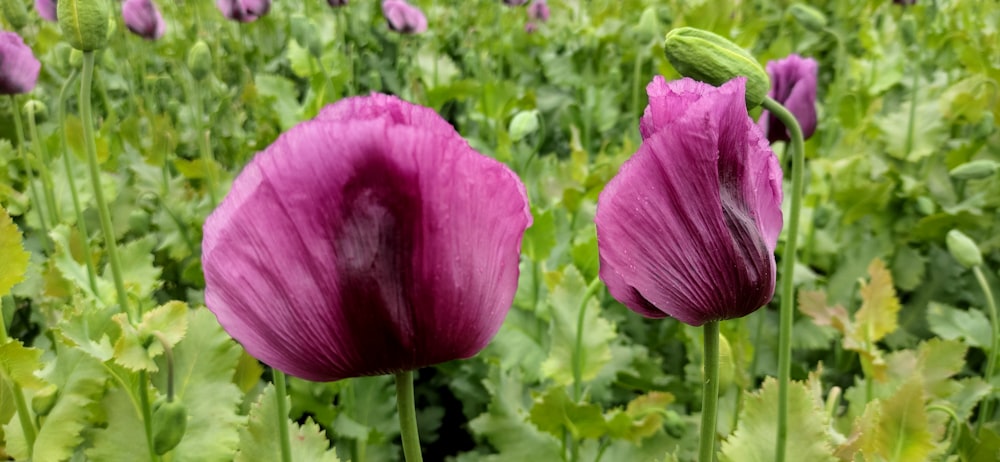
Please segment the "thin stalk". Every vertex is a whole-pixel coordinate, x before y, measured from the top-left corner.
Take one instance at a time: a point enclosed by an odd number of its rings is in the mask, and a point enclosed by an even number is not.
[[[588,302],[595,294],[601,286],[601,282],[600,278],[595,278],[588,287],[580,303],[577,325],[576,338],[573,359],[573,391],[574,401],[580,402],[582,393],[583,344],[585,317]]]
[[[717,420],[717,410],[719,387],[719,356],[720,352],[719,327],[719,321],[712,321],[704,324],[704,359],[703,404],[702,408],[699,462],[713,462],[715,454],[715,444]]]
[[[218,204],[217,191],[218,181],[216,177],[215,163],[210,144],[210,131],[204,120],[203,105],[203,100],[201,86],[196,82],[192,82],[192,90],[194,97],[195,114],[197,118],[198,133],[200,154],[204,165],[206,184],[213,209]]]
[[[41,139],[38,134],[37,126],[33,105],[27,103],[26,108],[28,119],[28,126],[32,141],[32,146],[39,161],[40,176],[43,184],[43,194],[48,211],[49,222],[54,227],[61,222],[55,200],[54,193],[54,187],[51,172],[49,169],[49,160]]]
[[[292,462],[290,441],[289,437],[288,420],[289,408],[288,410],[286,378],[284,373],[276,369],[272,369],[272,373],[276,390],[276,395],[278,411],[278,420],[279,436],[281,451],[281,458],[282,462]]]
[[[19,420],[25,439],[28,452],[28,459],[31,460],[36,437],[36,431],[24,397],[23,391],[20,386],[16,381],[11,381],[11,387],[14,397],[15,405]],[[7,334],[6,322],[1,312],[0,315],[0,344],[6,344],[10,339]]]
[[[778,422],[775,462],[784,462],[788,429],[788,397],[791,363],[791,337],[794,313],[794,285],[793,276],[796,258],[800,211],[804,186],[804,141],[801,128],[794,115],[772,98],[766,97],[762,106],[780,119],[790,132],[792,156],[792,185],[791,200],[787,225],[786,243],[782,255],[782,279],[779,330],[779,348],[778,357],[779,391]]]
[[[397,404],[405,462],[423,462],[417,426],[413,385],[413,371],[405,371],[395,375],[395,379],[397,395]]]
[[[986,299],[988,312],[992,328],[992,346],[988,355],[984,379],[988,382],[992,382],[995,372],[997,360],[997,354],[1000,349],[1000,322],[998,319],[997,307],[992,292],[980,266],[974,266],[973,271]],[[984,401],[980,410],[980,414],[976,426],[976,432],[978,436],[982,429],[983,423],[991,418],[992,412],[992,399],[988,396]]]
[[[152,414],[148,390],[148,373],[144,370],[139,372],[139,376],[138,381],[139,387],[140,409],[142,413],[144,428],[149,456],[150,462],[157,462],[161,459],[156,453],[154,447],[152,423]]]
[[[83,74],[81,79],[80,110],[83,125],[84,143],[86,148],[91,181],[99,213],[102,231],[116,289],[118,302],[122,311],[129,314],[133,320],[138,320],[139,313],[132,313],[129,307],[127,292],[124,284],[123,273],[118,253],[110,211],[100,183],[100,171],[97,156],[91,108],[91,88],[94,70],[94,55],[92,51],[88,51],[84,53],[83,66]]]
[[[89,240],[89,233],[83,216],[73,172],[71,155],[68,150],[68,141],[65,128],[65,111],[66,93],[79,76],[79,72],[74,68],[61,89],[58,102],[57,110],[61,139],[61,146],[63,162],[71,197],[78,230],[81,236],[89,287],[94,294],[99,297],[96,272],[92,259],[92,252]]]
[[[17,101],[14,95],[10,95],[10,99],[12,106],[12,111],[15,124],[15,129],[18,145],[18,151],[22,159],[27,179],[30,197],[35,209],[39,223],[45,237],[43,241],[48,238],[48,228],[45,216],[42,211],[41,203],[37,189],[34,183],[34,176],[30,160],[24,148],[24,133],[23,126],[20,119],[20,114]]]

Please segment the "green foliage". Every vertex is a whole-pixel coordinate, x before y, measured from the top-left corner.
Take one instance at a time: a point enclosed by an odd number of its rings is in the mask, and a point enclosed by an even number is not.
[[[23,249],[20,230],[15,226],[5,208],[0,218],[0,261],[3,261],[4,268],[0,276],[0,295],[7,294],[13,286],[22,280],[27,269],[29,256]]]
[[[280,460],[281,456],[277,425],[282,421],[289,427],[292,461],[338,462],[336,452],[328,448],[329,444],[323,432],[311,419],[307,419],[304,425],[299,425],[283,416],[278,415],[275,390],[273,386],[268,385],[251,408],[246,426],[241,428],[239,446],[235,458],[235,462],[254,462],[264,460]]]

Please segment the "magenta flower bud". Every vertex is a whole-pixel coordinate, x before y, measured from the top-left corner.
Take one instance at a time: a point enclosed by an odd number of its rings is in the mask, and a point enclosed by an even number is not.
[[[35,0],[35,8],[39,15],[44,19],[51,22],[57,22],[57,0]]]
[[[776,265],[773,252],[782,226],[781,201],[782,172],[764,136],[745,111],[745,77],[738,77],[718,87],[686,78],[668,83],[659,75],[647,87],[649,103],[640,122],[643,144],[600,193],[595,219],[597,230],[601,277],[612,296],[637,313],[653,318],[671,316],[694,327],[712,321],[746,316],[771,300],[775,289]]]
[[[815,132],[817,125],[817,115],[816,111],[818,62],[810,58],[806,58],[793,54],[784,59],[768,62],[766,68],[772,83],[768,96],[785,106],[795,117],[800,125],[805,139],[810,138]],[[759,124],[766,134],[769,141],[790,141],[790,135],[784,124],[775,116],[767,111],[763,111],[759,120]]]
[[[325,108],[316,118],[293,127],[253,159],[234,182],[229,195],[205,222],[202,259],[206,283],[206,303],[224,328],[254,356],[273,367],[308,380],[321,381],[400,372],[475,355],[493,338],[510,308],[517,287],[520,246],[523,234],[532,221],[524,185],[508,167],[473,150],[454,128],[432,110],[385,95],[347,98]]]
[[[128,29],[137,35],[148,40],[156,40],[163,36],[166,26],[162,16],[151,0],[126,0],[122,6],[122,13],[124,21]]]
[[[223,15],[229,19],[246,23],[252,22],[268,13],[271,6],[271,0],[216,0],[216,5]]]
[[[348,0],[327,0],[328,3],[330,7],[335,7],[333,8],[345,6],[349,3]]]
[[[420,9],[402,0],[383,0],[382,7],[383,14],[387,21],[388,25],[391,30],[405,34],[416,34],[421,33],[427,30],[427,21],[426,17]]]
[[[550,10],[545,0],[535,0],[527,9],[528,16],[530,20],[542,22],[547,22],[550,16]]]
[[[538,30],[538,25],[535,23],[530,21],[525,23],[524,29],[526,33],[533,33]]]
[[[32,91],[35,87],[41,66],[40,62],[34,55],[30,47],[26,45],[20,35],[14,32],[0,31],[0,94],[7,95],[26,93]]]

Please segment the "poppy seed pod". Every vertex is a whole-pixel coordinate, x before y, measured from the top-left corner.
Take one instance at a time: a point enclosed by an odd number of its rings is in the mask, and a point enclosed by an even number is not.
[[[22,29],[28,22],[27,10],[21,0],[4,0],[0,5],[0,9],[7,20],[14,29]]]
[[[253,159],[234,182],[230,193],[204,224],[203,257],[207,305],[225,329],[254,356],[273,367],[308,380],[321,381],[400,372],[476,355],[497,332],[511,305],[517,285],[520,247],[523,234],[532,221],[524,185],[508,167],[473,150],[454,128],[432,110],[386,95],[347,98],[323,109],[316,118],[293,127]]]
[[[109,26],[109,10],[106,0],[60,0],[57,5],[57,15],[60,28],[69,43],[75,48],[85,52],[103,48],[107,45]]]
[[[382,4],[382,12],[391,30],[405,34],[418,34],[426,31],[428,26],[426,17],[420,9],[402,0],[384,0]]]
[[[35,0],[35,9],[39,15],[39,16],[48,21],[53,22],[57,22],[57,0]]]
[[[246,23],[252,22],[265,15],[269,12],[271,5],[271,0],[216,0],[216,6],[226,18],[236,21]]]
[[[41,67],[41,63],[34,55],[30,47],[26,45],[20,35],[14,32],[0,31],[0,75],[0,94],[6,95],[26,93],[34,89]]]
[[[784,59],[768,62],[767,69],[773,85],[768,95],[773,99],[784,106],[794,115],[800,126],[805,139],[810,138],[815,132],[817,125],[816,101],[817,97],[817,80],[818,66],[816,61],[810,58],[805,58],[793,54]],[[767,111],[763,111],[759,120],[759,124],[766,134],[769,142],[788,141],[790,137],[788,130],[779,118]]]
[[[689,27],[681,27],[670,31],[665,38],[664,51],[667,58],[675,69],[683,76],[714,85],[719,86],[738,76],[746,77],[746,108],[753,108],[761,104],[767,94],[770,84],[768,75],[753,56],[729,40],[711,32]]]
[[[776,277],[774,250],[782,226],[781,201],[781,170],[762,133],[745,112],[745,78],[739,77],[718,87],[688,79],[668,83],[659,75],[648,86],[649,103],[639,124],[643,143],[600,194],[595,217],[600,263],[600,275],[612,296],[637,313],[654,319],[670,316],[691,325],[745,316],[769,302],[773,296]]]
[[[166,29],[166,25],[161,14],[151,0],[126,0],[122,6],[122,13],[125,24],[130,31],[143,38],[149,40],[155,40],[162,37]]]

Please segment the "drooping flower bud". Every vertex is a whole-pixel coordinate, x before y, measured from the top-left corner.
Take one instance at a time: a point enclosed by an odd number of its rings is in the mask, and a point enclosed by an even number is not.
[[[827,18],[821,11],[809,5],[797,3],[789,7],[788,13],[809,30],[821,30],[827,26]]]
[[[962,265],[967,268],[972,268],[981,265],[983,262],[982,254],[975,242],[969,237],[957,229],[953,229],[946,234],[946,243],[949,253]]]
[[[48,21],[53,22],[57,22],[57,0],[35,0],[35,9],[39,15],[39,16]]]
[[[23,0],[5,0],[0,3],[0,9],[7,20],[14,29],[21,29],[27,24],[28,20],[27,11],[22,1]]]
[[[980,159],[967,162],[956,167],[949,171],[949,175],[954,178],[960,180],[983,179],[995,175],[1000,168],[1000,164],[994,161],[986,159]]]
[[[510,122],[508,132],[512,141],[516,142],[533,133],[538,130],[540,124],[537,110],[522,111],[515,115]]]
[[[770,80],[766,72],[753,56],[729,40],[711,32],[689,27],[682,27],[672,30],[667,34],[664,44],[666,56],[673,66],[681,75],[716,86],[720,86],[738,76],[746,77],[746,100],[747,108],[754,108],[762,103],[770,87]]]
[[[151,0],[126,0],[122,6],[122,13],[125,24],[130,31],[148,40],[155,40],[162,37],[166,29],[166,25],[161,14]]]
[[[60,0],[57,6],[57,15],[59,24],[63,34],[74,48],[83,51],[91,51],[103,48],[107,45],[109,26],[109,10],[106,0]]]
[[[199,40],[190,48],[187,58],[187,65],[195,80],[200,81],[212,73],[212,59],[211,52],[207,44],[203,40]]]
[[[40,123],[45,121],[48,114],[46,105],[42,101],[31,99],[24,104],[23,109],[24,113],[30,115],[35,121]]]
[[[529,6],[527,11],[529,20],[532,20],[542,22],[547,22],[550,16],[550,10],[545,0],[534,0],[534,2]]]
[[[0,31],[0,71],[0,95],[10,95],[30,92],[35,87],[41,66],[40,62],[34,55],[30,47],[26,45],[20,35],[14,32]]]

